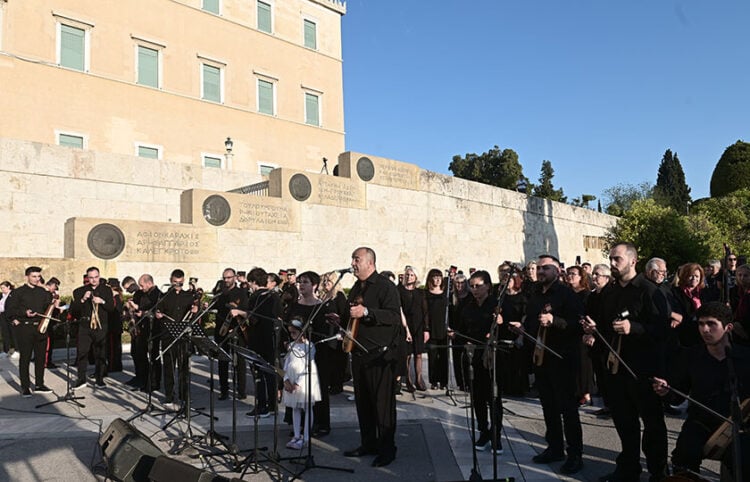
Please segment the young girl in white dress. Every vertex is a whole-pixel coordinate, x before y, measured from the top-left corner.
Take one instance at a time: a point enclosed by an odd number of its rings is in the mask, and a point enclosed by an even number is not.
[[[312,427],[313,421],[313,411],[307,406],[308,400],[308,374],[307,370],[308,356],[308,350],[311,371],[312,375],[309,379],[310,398],[313,403],[321,400],[321,395],[317,367],[314,360],[315,356],[315,347],[309,342],[301,331],[304,323],[298,319],[293,319],[288,329],[291,340],[284,364],[284,388],[282,400],[285,406],[292,408],[292,417],[294,437],[286,444],[287,448],[299,450],[309,443],[310,430],[302,430],[302,412],[310,419],[305,421],[308,427]]]

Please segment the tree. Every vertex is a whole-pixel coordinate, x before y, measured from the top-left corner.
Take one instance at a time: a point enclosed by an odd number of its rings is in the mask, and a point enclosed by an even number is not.
[[[646,261],[655,256],[664,258],[671,267],[675,268],[687,262],[704,262],[708,259],[719,256],[721,252],[721,232],[706,215],[700,214],[688,216],[680,215],[671,207],[658,205],[654,199],[634,201],[631,207],[606,234],[608,247],[618,241],[628,241],[635,245],[639,253],[639,266],[641,270]]]
[[[654,197],[660,205],[672,207],[678,213],[686,213],[688,204],[691,200],[690,193],[691,189],[686,185],[684,172],[676,152],[673,154],[671,150],[667,148],[659,166],[656,185],[654,189]]]
[[[654,187],[649,183],[645,181],[637,185],[629,184],[618,184],[604,190],[603,193],[605,200],[605,212],[611,215],[618,216],[623,216],[626,212],[630,210],[635,201],[644,200],[653,197],[653,193]]]
[[[551,180],[554,176],[554,170],[549,160],[543,160],[538,185],[534,186],[533,191],[533,196],[552,200],[565,203],[567,202],[567,198],[564,194],[562,188],[555,190]]]
[[[750,144],[738,140],[736,143],[726,148],[718,162],[712,175],[710,186],[711,196],[716,197],[723,196],[743,188],[750,188]]]
[[[596,195],[587,194],[583,194],[579,197],[573,198],[570,203],[571,205],[585,208],[589,208],[589,203],[597,199]],[[601,208],[600,203],[598,208]],[[600,210],[601,213],[601,209]]]
[[[454,176],[507,189],[515,190],[520,179],[526,179],[518,159],[518,154],[511,149],[501,150],[496,144],[492,149],[480,155],[468,152],[465,157],[454,155],[449,167]]]
[[[742,189],[721,197],[713,197],[694,204],[691,213],[703,215],[712,221],[721,231],[722,241],[727,243],[734,252],[746,254],[750,252],[750,189]]]

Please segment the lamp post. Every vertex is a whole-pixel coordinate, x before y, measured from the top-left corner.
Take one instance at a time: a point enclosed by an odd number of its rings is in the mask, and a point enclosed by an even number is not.
[[[224,143],[225,147],[225,158],[226,162],[225,163],[228,170],[232,168],[232,162],[233,152],[232,154],[233,148],[233,142],[231,138],[227,137]]]

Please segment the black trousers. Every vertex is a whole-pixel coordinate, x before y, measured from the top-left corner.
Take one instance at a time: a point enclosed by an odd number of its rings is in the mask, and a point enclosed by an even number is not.
[[[134,354],[131,347],[131,351],[134,361],[137,381],[143,388],[148,389],[147,385],[147,381],[149,374],[151,379],[151,388],[156,389],[160,388],[161,382],[162,364],[161,360],[157,360],[160,350],[160,345],[159,330],[154,321],[154,337],[151,336],[151,328],[148,320],[144,320],[132,346],[135,350]],[[148,347],[150,342],[151,347],[150,354]],[[150,373],[149,372],[149,358],[150,362]]]
[[[215,342],[221,346],[226,352],[233,356],[236,363],[233,381],[236,387],[237,395],[241,397],[247,394],[246,387],[247,363],[244,357],[237,355],[235,356],[234,352],[229,345],[236,342],[230,339],[225,342],[226,337],[219,336],[218,331],[215,335]],[[219,386],[221,394],[229,392],[229,362],[225,361],[218,361]],[[237,336],[236,344],[245,347],[241,336]]]
[[[39,334],[37,325],[31,324],[20,324],[13,327],[16,342],[18,343],[17,348],[20,353],[19,366],[19,373],[22,389],[30,388],[30,380],[29,367],[31,360],[31,354],[34,353],[35,377],[35,385],[44,385],[45,353],[47,338],[47,334]]]
[[[338,353],[332,348],[325,344],[319,344],[316,349],[315,360],[318,371],[321,394],[321,400],[313,405],[314,420],[314,424],[321,429],[330,429],[330,401],[329,388],[332,384],[336,367],[335,363],[337,358]]]
[[[2,330],[3,346],[3,352],[8,353],[11,347],[17,349],[18,345],[15,339],[15,331],[12,327],[11,322],[4,313],[0,313],[0,330]]]
[[[654,392],[650,382],[644,380],[635,381],[626,370],[620,369],[616,375],[608,374],[607,389],[613,422],[621,441],[622,451],[616,458],[617,472],[627,477],[634,477],[642,471],[640,463],[641,435],[641,420],[643,425],[642,445],[649,473],[658,476],[666,475],[667,465],[667,432],[663,412],[661,399]]]
[[[189,344],[187,340],[179,340],[170,347],[163,355],[163,361],[164,375],[163,373],[165,399],[169,402],[174,401],[175,373],[175,369],[177,374],[179,395],[180,400],[185,401],[187,397],[188,383],[189,359]],[[162,338],[161,343],[165,349],[175,339],[171,338]]]
[[[119,372],[123,370],[122,361],[122,323],[118,320],[113,322],[109,323],[109,327],[107,347],[107,352],[108,372]]]
[[[503,408],[502,403],[500,378],[497,375],[498,384],[494,407],[494,418],[493,420],[492,395],[492,379],[490,370],[484,367],[481,360],[473,362],[474,373],[474,377],[472,385],[474,411],[477,423],[477,429],[481,432],[486,432],[492,429],[497,441],[500,440],[502,425]]]
[[[379,455],[388,456],[395,456],[396,447],[395,443],[396,413],[395,379],[398,360],[385,360],[382,355],[374,360],[365,362],[361,357],[354,355],[352,359],[352,371],[356,405],[361,437],[361,446],[368,450],[377,450]]]
[[[567,456],[581,456],[583,447],[581,426],[578,408],[578,400],[575,395],[577,370],[574,363],[568,364],[563,361],[547,359],[542,367],[535,366],[535,377],[543,412],[546,429],[545,437],[549,449],[556,454],[564,454],[565,442],[567,442]],[[549,358],[549,353],[544,356]]]
[[[437,348],[432,345],[447,345],[447,338],[445,339],[431,339],[428,348],[428,358],[429,380],[430,384],[434,385],[439,383],[442,387],[446,387],[448,382],[448,348]]]
[[[105,345],[107,330],[106,323],[102,328],[93,330],[91,329],[88,320],[79,323],[79,327],[77,349],[77,358],[78,380],[79,383],[86,381],[86,374],[90,355],[92,352],[95,362],[95,376],[97,382],[102,382],[106,371],[106,362]]]

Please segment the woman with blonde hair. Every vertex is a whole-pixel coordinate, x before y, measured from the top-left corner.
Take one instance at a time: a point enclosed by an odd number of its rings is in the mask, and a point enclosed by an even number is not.
[[[416,270],[411,266],[407,265],[404,270],[404,282],[398,288],[401,300],[402,310],[406,320],[409,331],[412,336],[412,341],[409,345],[406,365],[407,369],[407,390],[413,392],[415,388],[421,391],[426,391],[426,386],[422,378],[422,355],[425,350],[425,345],[429,338],[429,327],[425,327],[426,309],[425,294],[424,290],[417,289],[418,281]],[[413,382],[409,368],[412,362],[414,363],[414,372],[415,378]]]

